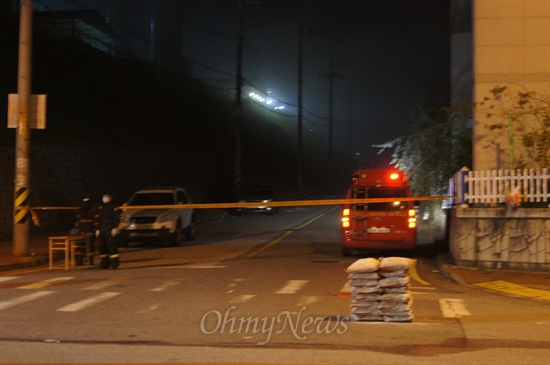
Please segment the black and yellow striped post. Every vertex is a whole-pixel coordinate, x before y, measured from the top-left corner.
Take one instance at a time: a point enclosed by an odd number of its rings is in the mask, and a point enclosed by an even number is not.
[[[22,224],[27,223],[30,215],[30,210],[28,201],[29,193],[29,187],[18,187],[15,189],[14,202],[14,224]]]

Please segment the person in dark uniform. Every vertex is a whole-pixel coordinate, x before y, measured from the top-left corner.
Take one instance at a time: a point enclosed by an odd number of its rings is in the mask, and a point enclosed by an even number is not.
[[[98,244],[100,253],[100,267],[103,269],[117,269],[119,265],[119,257],[117,244],[115,238],[118,233],[117,227],[119,222],[119,217],[120,213],[113,201],[113,197],[111,193],[104,193],[102,197],[102,203],[98,206],[96,214],[96,236],[98,240]]]
[[[85,195],[82,200],[82,203],[77,212],[75,227],[78,228],[78,234],[87,238],[88,257],[87,257],[89,265],[93,265],[93,260],[95,252],[95,237],[94,230],[95,212],[95,208],[92,202],[90,195]],[[85,258],[85,251],[79,247],[79,249],[75,251],[75,260],[77,265],[82,265]]]

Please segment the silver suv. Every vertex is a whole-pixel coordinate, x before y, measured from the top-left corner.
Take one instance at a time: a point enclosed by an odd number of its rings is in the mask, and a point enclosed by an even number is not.
[[[120,233],[119,238],[121,245],[126,245],[131,241],[161,241],[169,240],[174,246],[179,246],[182,241],[189,241],[194,239],[195,233],[195,221],[193,209],[182,208],[166,209],[158,209],[153,206],[166,205],[177,205],[190,204],[191,202],[187,193],[184,189],[177,187],[168,187],[166,188],[148,188],[137,191],[123,207],[118,228]],[[152,209],[132,209],[131,206],[152,206]]]

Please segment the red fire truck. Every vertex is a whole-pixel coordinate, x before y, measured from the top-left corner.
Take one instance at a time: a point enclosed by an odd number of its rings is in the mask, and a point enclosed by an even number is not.
[[[415,247],[416,237],[416,214],[414,201],[403,201],[399,198],[412,198],[407,184],[408,180],[399,169],[369,169],[357,171],[353,176],[353,183],[348,190],[346,199],[353,199],[364,200],[351,204],[346,204],[343,209],[342,218],[342,254],[346,256],[350,255],[352,250],[411,249]],[[380,199],[376,202],[370,202],[364,199]]]

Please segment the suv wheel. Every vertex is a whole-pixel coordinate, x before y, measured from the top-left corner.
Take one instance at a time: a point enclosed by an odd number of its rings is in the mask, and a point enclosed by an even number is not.
[[[186,241],[190,241],[194,240],[195,236],[195,219],[193,215],[191,218],[190,224],[186,227],[183,230],[184,238]]]
[[[181,222],[178,220],[175,232],[174,232],[172,240],[172,246],[174,247],[178,247],[184,239],[184,234],[183,230],[181,226]]]

